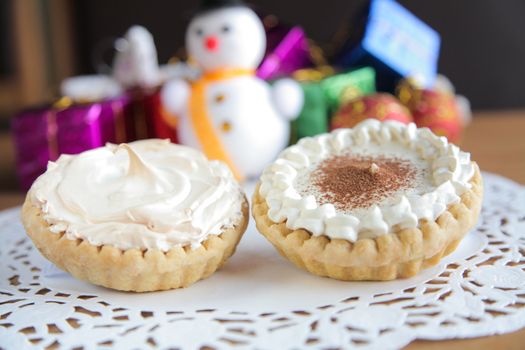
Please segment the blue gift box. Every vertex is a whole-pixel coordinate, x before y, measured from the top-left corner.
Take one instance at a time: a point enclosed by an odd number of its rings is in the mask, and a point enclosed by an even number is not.
[[[436,77],[440,45],[440,37],[438,33],[398,3],[392,0],[372,0],[367,13],[367,19],[364,29],[354,28],[354,33],[363,32],[362,36],[356,40],[352,40],[355,44],[345,49],[340,56],[339,63],[345,67],[352,67],[366,65],[374,67],[377,73],[377,82],[378,90],[387,91],[392,91],[400,78],[407,77],[413,77],[426,88],[432,86]]]

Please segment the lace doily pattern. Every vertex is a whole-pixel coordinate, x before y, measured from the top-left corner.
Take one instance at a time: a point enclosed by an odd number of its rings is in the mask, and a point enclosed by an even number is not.
[[[479,224],[472,234],[483,237],[482,243],[475,251],[446,265],[428,280],[393,291],[378,292],[382,285],[374,286],[376,293],[355,295],[350,287],[346,292],[347,297],[322,305],[305,302],[304,307],[292,311],[267,308],[255,311],[220,307],[205,309],[149,309],[147,304],[135,303],[131,306],[119,300],[119,293],[86,293],[66,288],[62,289],[46,285],[45,264],[21,227],[18,208],[2,212],[0,218],[0,349],[101,349],[124,348],[166,349],[170,348],[193,349],[204,347],[216,349],[226,348],[243,349],[303,348],[308,349],[353,347],[371,349],[400,348],[415,339],[439,339],[472,337],[510,332],[525,326],[525,187],[495,175],[485,174],[485,199]],[[177,298],[176,291],[159,293],[158,298]],[[140,293],[126,297],[144,298]],[[280,298],[277,292],[267,298]]]

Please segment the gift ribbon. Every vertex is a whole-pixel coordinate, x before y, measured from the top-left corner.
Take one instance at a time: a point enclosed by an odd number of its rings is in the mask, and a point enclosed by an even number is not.
[[[223,144],[218,135],[217,131],[214,127],[208,112],[206,100],[206,90],[211,83],[221,80],[225,80],[242,76],[252,76],[255,74],[254,70],[242,69],[233,69],[231,70],[219,70],[205,73],[201,78],[192,84],[189,105],[190,119],[197,138],[204,152],[208,158],[225,162],[230,168],[235,177],[240,181],[244,178],[226,151]]]
[[[335,70],[330,66],[320,66],[316,68],[309,68],[296,70],[291,76],[296,80],[302,82],[317,82],[327,77],[331,76],[335,74]]]
[[[57,135],[58,130],[57,121],[57,113],[61,111],[70,107],[74,103],[72,99],[67,96],[63,96],[52,104],[52,109],[48,111],[47,116],[47,138],[49,150],[50,160],[54,161],[58,158],[59,154]]]
[[[401,103],[406,106],[410,106],[414,100],[420,99],[419,98],[420,93],[423,88],[420,84],[417,83],[416,79],[412,78],[413,77],[409,77],[404,79],[397,85],[396,90],[396,94]]]
[[[363,93],[358,87],[351,85],[348,86],[341,91],[340,96],[341,104],[351,101],[363,95]]]
[[[50,110],[47,115],[47,137],[49,153],[49,160],[54,161],[58,158],[59,154],[58,149],[57,133],[56,110]]]
[[[135,138],[139,140],[142,139],[146,139],[148,136],[148,124],[146,112],[145,107],[145,97],[142,92],[138,92],[139,96],[134,98],[134,103],[133,101],[135,115],[134,122],[135,134]]]
[[[115,139],[116,143],[120,144],[121,143],[126,142],[126,136],[127,136],[125,124],[123,107],[120,101],[114,100],[116,101],[112,101],[110,106],[114,116],[115,134]]]
[[[323,50],[315,41],[308,39],[308,51],[310,59],[314,63],[314,68],[306,68],[297,70],[292,74],[293,78],[299,81],[304,82],[317,82],[327,77],[334,75],[335,71],[333,67],[329,65],[328,61],[327,61]]]

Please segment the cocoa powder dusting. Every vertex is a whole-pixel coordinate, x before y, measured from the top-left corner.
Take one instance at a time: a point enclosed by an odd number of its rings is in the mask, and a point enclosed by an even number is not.
[[[338,210],[348,210],[354,208],[365,208],[384,199],[398,190],[407,189],[414,185],[416,174],[416,169],[409,160],[376,156],[362,156],[349,154],[332,157],[324,160],[319,165],[310,175],[310,182],[321,194],[318,200],[321,204],[332,203]]]

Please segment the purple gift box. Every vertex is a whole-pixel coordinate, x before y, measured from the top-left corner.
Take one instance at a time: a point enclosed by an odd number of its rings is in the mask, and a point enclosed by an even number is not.
[[[274,26],[266,29],[267,43],[266,54],[256,73],[259,78],[269,80],[288,75],[299,69],[312,66],[307,39],[303,29],[297,26],[290,27],[280,24]]]
[[[22,188],[27,191],[36,178],[46,170],[48,161],[54,161],[62,154],[76,154],[91,149],[102,146],[107,142],[117,143],[130,141],[129,131],[134,125],[134,117],[129,108],[130,100],[128,96],[124,96],[101,102],[89,104],[77,104],[62,108],[49,106],[23,111],[15,116],[12,123],[12,129],[16,154],[16,164],[19,181]]]

